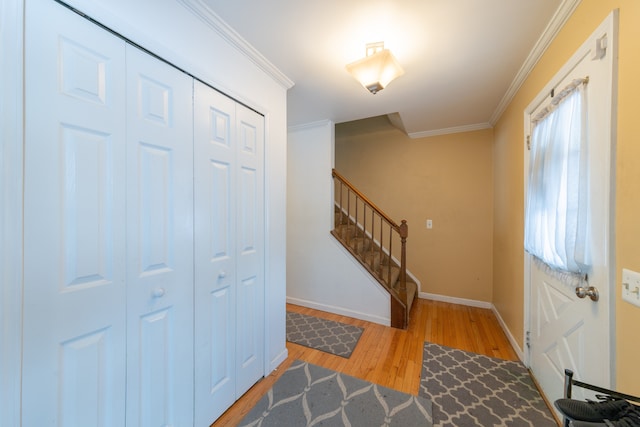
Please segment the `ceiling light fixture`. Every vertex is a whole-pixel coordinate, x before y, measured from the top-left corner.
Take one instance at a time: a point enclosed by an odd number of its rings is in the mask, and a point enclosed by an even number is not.
[[[404,74],[404,71],[390,50],[384,48],[384,42],[366,44],[366,55],[365,57],[346,66],[347,71],[367,89],[373,94],[383,89],[394,79]]]

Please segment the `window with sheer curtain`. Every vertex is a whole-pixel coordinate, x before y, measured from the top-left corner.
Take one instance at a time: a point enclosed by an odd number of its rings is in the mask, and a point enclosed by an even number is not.
[[[525,250],[552,269],[562,274],[567,273],[571,275],[584,276],[590,267],[587,250],[588,192],[588,151],[586,125],[586,112],[585,89],[588,79],[578,79],[554,97],[554,101],[533,119],[529,165],[529,176],[525,220]]]

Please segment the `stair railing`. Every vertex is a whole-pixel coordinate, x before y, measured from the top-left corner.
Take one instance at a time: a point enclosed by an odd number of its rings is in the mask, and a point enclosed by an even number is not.
[[[400,299],[405,305],[407,300],[406,275],[406,242],[408,235],[408,226],[406,220],[402,220],[399,225],[371,201],[351,183],[334,169],[332,171],[335,187],[335,204],[340,213],[340,220],[342,224],[351,222],[355,226],[354,237],[365,237],[376,243],[370,245],[369,269],[374,270],[374,260],[377,255],[381,261],[388,256],[388,265],[386,279],[387,286],[391,292],[397,292]],[[398,278],[398,290],[392,289],[391,276],[391,264],[394,251],[394,240],[400,247],[400,270]],[[383,262],[379,261],[376,273],[382,277]],[[349,233],[346,238],[348,244],[352,237]]]

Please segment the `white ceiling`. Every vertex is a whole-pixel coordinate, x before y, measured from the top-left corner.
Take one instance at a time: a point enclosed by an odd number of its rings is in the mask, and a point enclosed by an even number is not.
[[[414,137],[460,130],[490,127],[502,111],[505,100],[515,89],[524,69],[541,46],[541,42],[567,0],[234,0],[182,0],[186,3],[198,3],[209,8],[294,83],[288,94],[288,126],[294,126],[329,119],[339,123],[398,112],[406,132]],[[355,81],[345,69],[345,65],[364,56],[366,43],[382,41],[394,53],[406,73],[376,95],[372,95]]]

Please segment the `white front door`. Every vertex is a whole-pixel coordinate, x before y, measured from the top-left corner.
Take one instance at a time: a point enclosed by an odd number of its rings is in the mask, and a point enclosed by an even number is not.
[[[127,45],[127,262],[127,424],[135,426],[193,425],[193,163],[192,78],[132,46]]]
[[[112,426],[125,424],[125,327],[126,294],[125,279],[125,84],[125,43],[52,1],[27,1],[26,6],[25,184],[24,195],[24,291],[22,397],[22,425],[27,426]]]
[[[612,376],[611,353],[614,344],[610,321],[613,296],[614,275],[611,214],[613,203],[613,196],[610,190],[613,185],[611,165],[612,130],[613,71],[615,63],[615,42],[614,18],[612,14],[550,83],[558,92],[574,79],[588,76],[589,82],[586,87],[587,97],[588,146],[590,163],[589,220],[588,243],[593,267],[588,277],[588,285],[597,288],[600,300],[594,301],[588,296],[580,299],[576,294],[576,286],[563,283],[527,255],[530,276],[524,279],[529,282],[529,338],[528,359],[530,367],[548,400],[552,402],[563,396],[564,369],[573,369],[576,379],[606,387],[610,386]],[[527,111],[533,117],[548,101],[549,86]],[[528,170],[528,152],[525,157],[525,170]],[[577,398],[583,389],[577,389]]]

